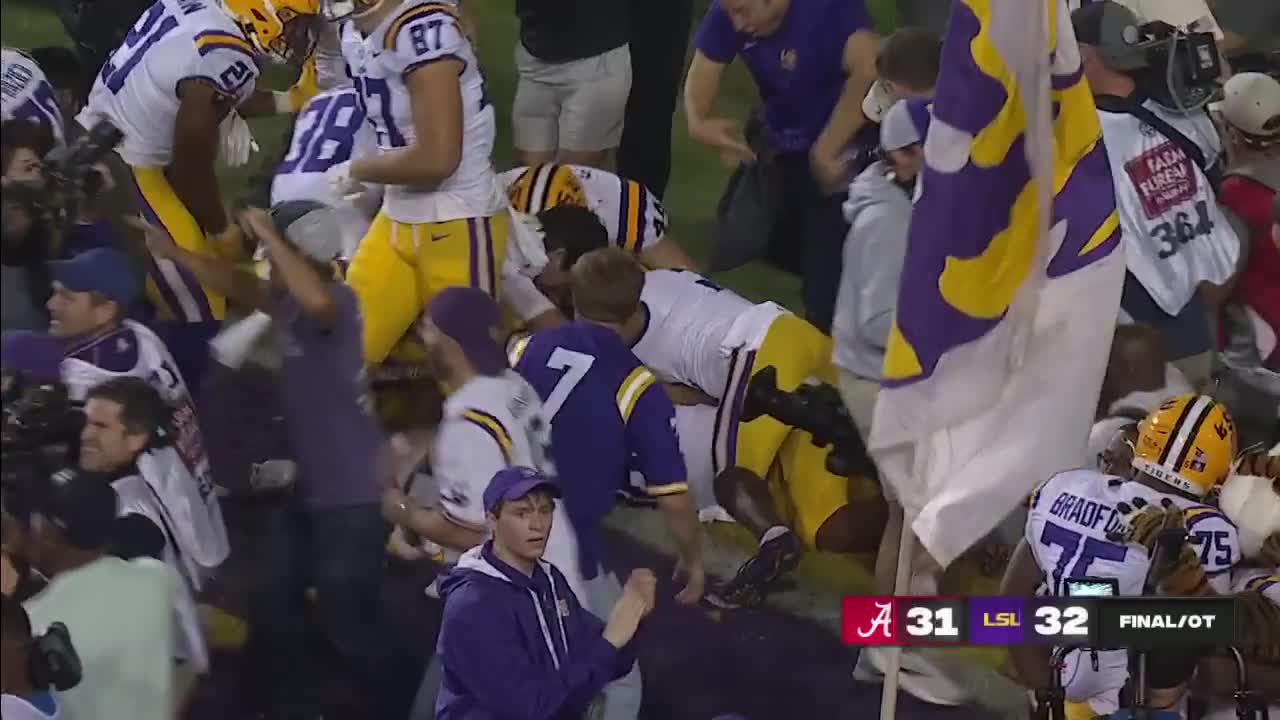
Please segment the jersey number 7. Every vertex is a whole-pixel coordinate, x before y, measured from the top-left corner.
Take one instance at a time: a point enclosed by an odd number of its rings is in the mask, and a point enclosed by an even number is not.
[[[590,355],[557,347],[550,355],[546,364],[548,368],[563,371],[544,404],[544,409],[549,420],[553,422],[555,417],[576,386],[581,382],[596,360]]]

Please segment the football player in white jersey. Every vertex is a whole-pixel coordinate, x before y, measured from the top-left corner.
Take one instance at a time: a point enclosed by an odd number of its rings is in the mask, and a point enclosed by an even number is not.
[[[1181,508],[1208,585],[1221,594],[1229,591],[1232,568],[1242,559],[1238,531],[1220,510],[1208,503],[1207,496],[1225,480],[1235,454],[1236,430],[1226,408],[1205,395],[1183,394],[1165,402],[1140,422],[1128,478],[1089,468],[1057,473],[1032,494],[1024,538],[1016,549],[1005,576],[1001,594],[1020,595],[1042,594],[1065,595],[1069,579],[1085,577],[1114,579],[1122,596],[1142,596],[1151,560],[1149,548],[1128,542],[1132,512],[1143,507],[1162,507],[1166,502]],[[1070,654],[1061,672],[1070,717],[1090,717],[1118,710],[1119,692],[1129,677],[1126,651],[1078,651]],[[1195,661],[1170,656],[1169,668],[1153,677],[1152,702],[1176,704]],[[1032,687],[1047,687],[1049,667],[1046,648],[1019,648],[1012,655],[1019,677]],[[1123,471],[1124,464],[1109,456],[1107,470]]]
[[[476,288],[453,287],[440,291],[427,309],[420,327],[433,375],[452,390],[444,402],[443,415],[430,452],[431,472],[440,497],[441,508],[421,508],[397,489],[388,490],[384,498],[384,512],[389,520],[446,549],[461,552],[480,544],[488,534],[482,497],[489,480],[501,468],[515,465],[533,467],[552,477],[556,472],[550,456],[550,426],[535,388],[507,366],[506,354],[491,334],[500,324],[498,305],[486,293]],[[558,505],[553,529],[547,545],[547,558],[560,568],[579,598],[585,598],[576,540],[570,521]]]
[[[326,174],[331,167],[374,152],[375,146],[373,130],[366,122],[364,105],[357,90],[348,83],[319,93],[307,101],[297,116],[287,152],[276,169],[271,188],[271,205],[294,200],[307,200],[322,203],[333,208],[342,225],[343,257],[349,259],[368,230],[381,198],[378,190],[347,197],[336,192]]]
[[[310,53],[319,0],[160,0],[143,13],[120,46],[105,63],[77,120],[87,130],[105,119],[125,133],[118,152],[131,169],[143,215],[150,224],[164,228],[183,249],[205,254],[242,251],[242,235],[235,223],[229,222],[215,173],[222,121],[237,107],[245,114],[269,114],[281,106],[273,93],[255,92],[261,57],[280,62],[296,61]],[[225,312],[225,298],[200,286],[190,274],[165,259],[151,258],[147,290],[162,319],[186,323],[206,323],[210,335]]]
[[[761,543],[759,552],[743,564],[735,577],[708,599],[728,608],[758,603],[774,580],[797,565],[802,545],[844,554],[876,548],[886,518],[884,501],[863,477],[839,477],[825,468],[829,448],[815,446],[809,433],[765,415],[744,422],[743,413],[748,384],[763,371],[772,370],[779,389],[790,392],[807,381],[834,382],[830,339],[807,322],[771,303],[756,305],[688,270],[644,270],[631,254],[617,248],[604,248],[585,253],[572,267],[572,305],[577,317],[614,328],[630,344],[635,355],[663,382],[689,387],[718,404],[712,440],[715,495],[720,505],[755,534]]]
[[[693,261],[676,242],[667,235],[668,219],[660,199],[641,184],[601,169],[578,165],[550,163],[531,167],[518,167],[504,172],[500,176],[514,210],[527,215],[536,215],[547,209],[563,204],[586,206],[596,215],[607,230],[609,243],[636,254],[645,266],[651,269],[697,269]]]
[[[448,287],[475,287],[497,298],[498,274],[506,252],[509,217],[506,202],[490,161],[496,128],[493,108],[486,97],[483,75],[454,3],[423,0],[322,0],[323,15],[332,22],[342,20],[342,49],[376,134],[378,152],[335,167],[330,175],[344,194],[363,183],[384,185],[383,206],[353,258],[346,278],[359,297],[363,313],[366,360],[373,365],[382,364],[407,335],[435,294]]]
[[[62,113],[53,87],[33,58],[18,50],[6,47],[0,50],[0,116],[3,120],[22,119],[34,121],[49,128],[59,143],[64,141],[64,127]]]

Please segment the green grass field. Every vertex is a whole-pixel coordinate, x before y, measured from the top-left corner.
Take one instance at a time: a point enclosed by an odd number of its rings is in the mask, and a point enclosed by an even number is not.
[[[696,257],[705,257],[715,207],[730,171],[712,151],[689,140],[682,113],[678,111],[674,121],[673,172],[665,203],[672,220],[670,233]],[[479,50],[484,64],[487,84],[497,110],[499,132],[494,161],[502,169],[511,165],[509,111],[516,80],[512,50],[516,41],[516,22],[510,2],[476,3],[479,23]],[[23,48],[70,43],[53,13],[36,0],[2,0],[3,22],[0,35],[5,45]],[[719,279],[728,286],[755,300],[770,299],[798,309],[799,279],[757,263],[725,274]],[[757,100],[756,92],[741,66],[733,66],[718,107],[727,116],[744,118]],[[261,157],[274,157],[272,146],[282,141],[283,120],[270,118],[252,121],[255,136],[264,151]],[[247,167],[222,173],[225,198],[232,199],[241,196],[247,178],[259,170],[254,161]],[[892,0],[872,0],[873,10],[883,31],[896,23]],[[280,72],[267,74],[277,87],[287,82]],[[708,1],[698,0],[698,18]]]

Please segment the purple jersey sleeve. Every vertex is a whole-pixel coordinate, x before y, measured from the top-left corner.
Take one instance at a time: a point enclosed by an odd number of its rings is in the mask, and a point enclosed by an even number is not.
[[[718,0],[712,0],[695,36],[695,49],[714,62],[726,64],[732,61],[745,43],[745,36],[734,29],[732,22]]]
[[[635,465],[644,475],[646,493],[657,496],[687,492],[686,467],[677,436],[674,406],[659,383],[653,383],[644,389],[626,421],[627,443],[633,455]]]

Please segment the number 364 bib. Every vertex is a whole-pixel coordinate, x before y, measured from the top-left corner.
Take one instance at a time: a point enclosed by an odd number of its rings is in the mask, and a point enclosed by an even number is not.
[[[1215,193],[1202,169],[1174,142],[1130,113],[1099,111],[1114,182],[1128,268],[1165,312],[1175,316],[1184,306],[1202,280],[1221,285],[1234,273],[1240,250],[1238,237],[1217,204]],[[1184,115],[1172,113],[1150,101],[1145,105],[1199,146],[1210,164],[1222,153],[1217,134],[1208,116],[1201,112]]]

